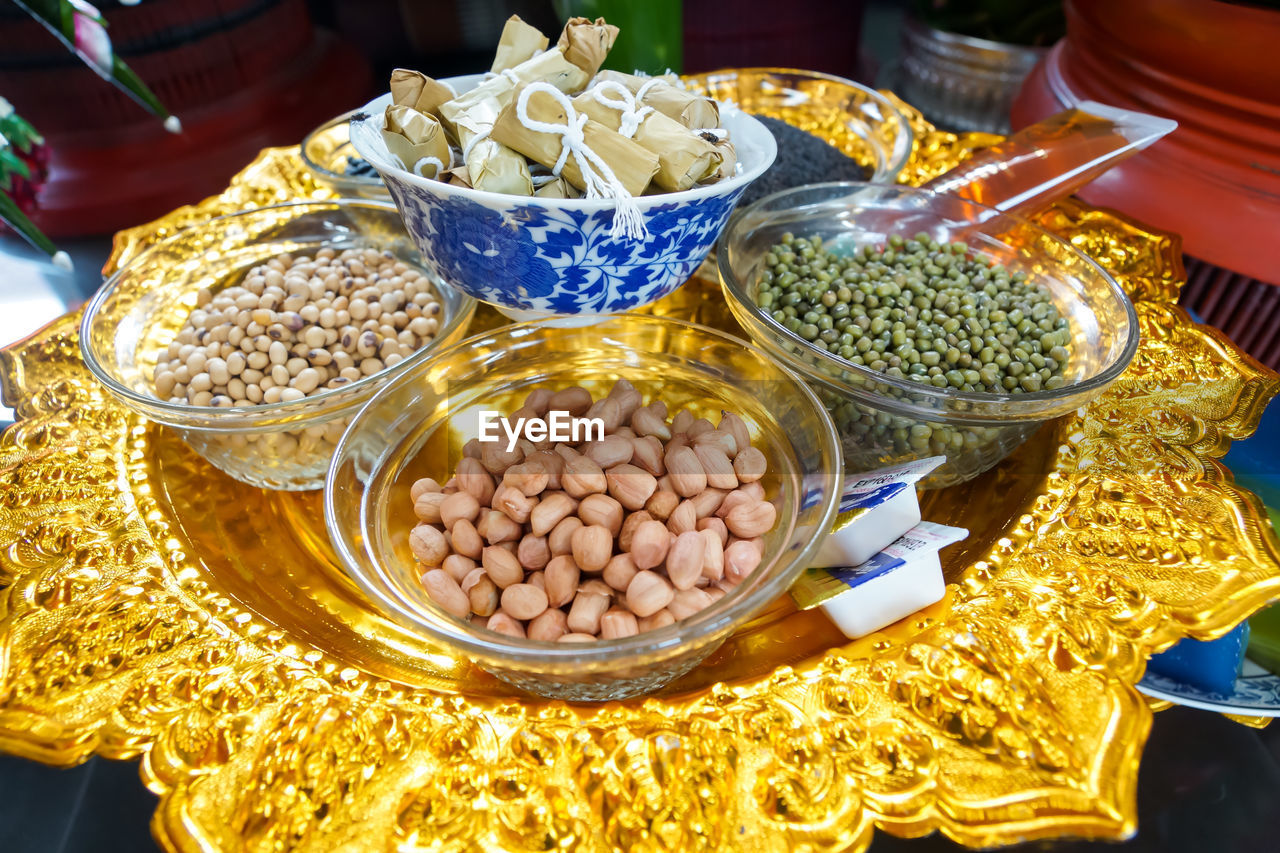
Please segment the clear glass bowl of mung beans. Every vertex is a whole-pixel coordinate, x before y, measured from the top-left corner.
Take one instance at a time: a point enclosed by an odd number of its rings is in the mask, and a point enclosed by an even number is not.
[[[723,289],[733,314],[761,348],[805,377],[830,411],[839,432],[847,470],[852,472],[916,458],[945,454],[946,460],[924,484],[939,488],[971,479],[1006,457],[1044,423],[1089,403],[1123,372],[1136,351],[1139,331],[1133,306],[1114,278],[1071,244],[1028,221],[967,200],[905,187],[848,182],[810,185],[768,196],[735,216],[723,236],[717,261]]]
[[[469,297],[426,274],[393,204],[355,199],[292,203],[240,212],[194,225],[147,249],[112,276],[86,307],[79,340],[86,365],[111,395],[135,413],[175,431],[197,454],[235,479],[264,489],[318,490],[343,431],[356,412],[391,379],[425,360],[435,349],[464,338],[477,304]]]

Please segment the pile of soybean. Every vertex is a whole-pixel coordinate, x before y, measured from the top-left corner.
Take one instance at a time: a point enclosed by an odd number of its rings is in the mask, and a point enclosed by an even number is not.
[[[1066,318],[1060,316],[1047,289],[1027,280],[1026,276],[972,255],[963,243],[939,244],[924,233],[908,239],[893,234],[883,247],[866,246],[845,252],[829,251],[820,237],[800,238],[787,234],[769,251],[756,288],[756,302],[778,322],[810,343],[850,362],[884,374],[942,388],[974,392],[1013,394],[1056,389],[1063,384],[1070,335]]]

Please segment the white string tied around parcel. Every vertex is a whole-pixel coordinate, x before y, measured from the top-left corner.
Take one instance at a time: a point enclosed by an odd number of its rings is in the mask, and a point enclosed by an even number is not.
[[[595,100],[604,106],[618,111],[620,120],[619,133],[628,138],[633,138],[644,120],[654,111],[653,107],[640,104],[643,95],[654,81],[644,84],[638,92],[634,94],[626,87],[619,82],[606,80],[596,84],[590,91]],[[611,93],[617,97],[610,97]]]
[[[588,119],[587,115],[577,113],[569,99],[563,92],[544,82],[529,83],[521,92],[516,102],[516,116],[523,126],[532,131],[561,136],[561,151],[551,171],[558,178],[571,152],[583,179],[585,197],[589,199],[611,198],[617,201],[610,234],[614,237],[625,236],[634,239],[643,239],[649,234],[634,198],[621,183],[610,166],[586,144],[583,129]],[[565,124],[557,124],[533,119],[528,113],[528,104],[532,94],[544,92],[554,99],[564,112]]]

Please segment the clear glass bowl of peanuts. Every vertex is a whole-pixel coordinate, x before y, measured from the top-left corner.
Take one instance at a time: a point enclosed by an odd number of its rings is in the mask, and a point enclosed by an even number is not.
[[[820,545],[835,516],[842,472],[838,441],[829,415],[806,383],[743,341],[705,327],[661,317],[616,315],[561,318],[518,324],[470,338],[402,374],[371,401],[343,436],[326,481],[325,509],[328,534],[347,572],[385,612],[454,654],[529,693],[572,701],[606,701],[652,692],[696,666],[740,625],[786,591]]]
[[[84,361],[115,399],[147,419],[173,429],[202,457],[237,480],[270,489],[307,490],[320,488],[337,443],[352,416],[389,380],[421,363],[436,348],[463,338],[476,308],[474,300],[421,271],[419,257],[392,203],[351,199],[286,204],[235,213],[187,228],[145,251],[109,279],[85,309],[80,338]]]

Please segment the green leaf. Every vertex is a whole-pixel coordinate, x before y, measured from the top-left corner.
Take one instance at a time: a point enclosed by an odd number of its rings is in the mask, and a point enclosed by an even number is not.
[[[8,194],[0,191],[0,219],[17,233],[22,236],[35,247],[45,252],[51,257],[55,255],[58,250],[56,245],[36,227],[34,223],[26,216]]]

